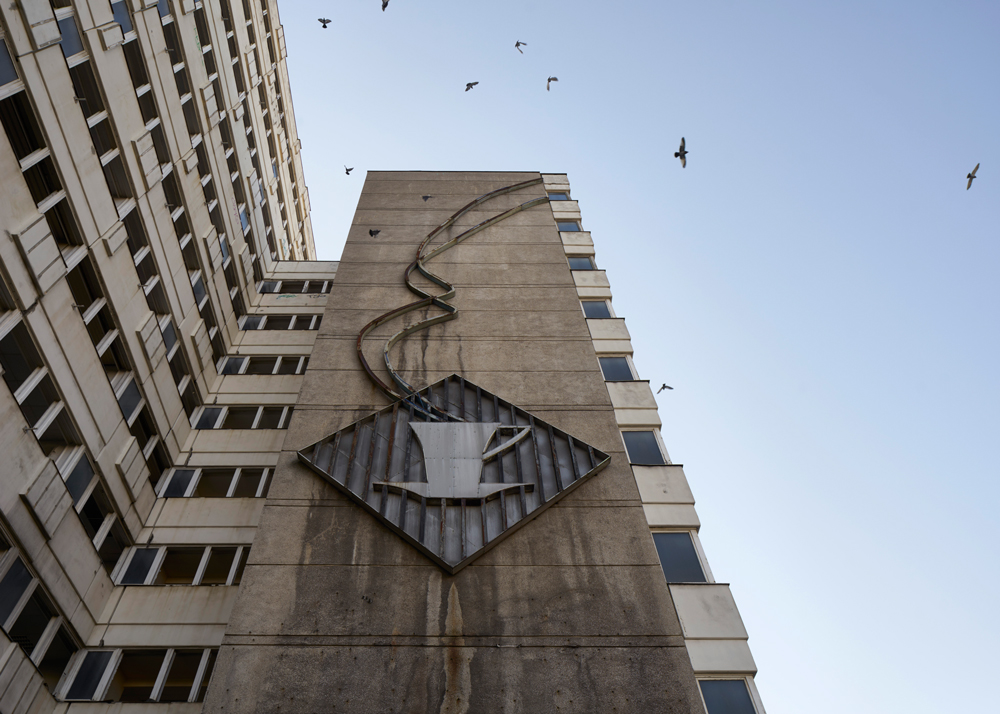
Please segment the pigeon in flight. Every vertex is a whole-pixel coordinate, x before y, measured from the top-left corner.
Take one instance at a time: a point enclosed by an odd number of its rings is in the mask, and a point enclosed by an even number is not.
[[[323,18],[319,18],[318,20],[322,25],[322,29],[327,29],[328,24],[332,22],[331,21],[330,19]]]
[[[378,229],[370,229],[369,232],[370,237],[375,238],[376,238],[381,231]]]
[[[466,84],[466,88],[465,90],[466,92],[470,90],[477,85],[478,85],[479,81],[475,82],[471,82]]]
[[[386,9],[388,5],[390,0],[382,0],[382,11],[384,12]]]
[[[663,391],[666,390],[672,390],[673,388],[669,386],[664,383],[657,392],[656,394],[658,394]]]
[[[429,199],[433,197],[434,196],[429,195],[425,195],[421,197],[425,203],[428,199]]]
[[[685,139],[686,138],[682,137],[679,149],[674,155],[676,158],[680,158],[682,168],[686,168],[686,155],[689,153],[686,149],[686,144]]]
[[[967,174],[968,183],[967,186],[967,190],[970,189],[979,167],[979,162],[976,166],[971,173]]]
[[[353,167],[349,168],[344,165],[346,175],[348,175],[349,176],[351,171],[355,169]]]
[[[520,41],[516,41],[515,48],[516,49],[522,54],[524,53],[521,49],[520,51],[520,46],[525,46],[528,44]]]
[[[547,91],[550,91],[550,86],[552,81],[558,81],[558,77],[549,77],[547,81],[547,85],[546,87]]]

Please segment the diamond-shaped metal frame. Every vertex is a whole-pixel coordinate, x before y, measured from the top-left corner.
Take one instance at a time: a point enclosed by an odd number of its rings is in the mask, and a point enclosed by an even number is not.
[[[300,461],[324,478],[444,570],[453,575],[606,467],[611,457],[455,374],[358,421],[297,453]],[[422,447],[409,423],[416,421],[500,422],[497,439],[530,429],[530,434],[498,454],[484,463],[480,480],[484,484],[511,484],[508,488],[482,498],[434,498],[416,494],[404,486],[426,481]]]

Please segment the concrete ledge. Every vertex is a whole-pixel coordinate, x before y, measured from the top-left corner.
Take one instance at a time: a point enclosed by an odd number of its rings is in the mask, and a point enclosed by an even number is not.
[[[643,507],[648,523],[651,527],[671,527],[700,529],[700,522],[693,505],[687,504],[644,504]]]
[[[574,282],[578,288],[598,287],[611,288],[605,270],[577,270],[572,272]]]
[[[748,636],[739,613],[728,584],[670,584],[669,586],[674,603],[685,637],[689,639],[711,639],[746,640]]]
[[[595,350],[599,355],[608,354],[633,354],[633,350],[630,341],[626,340],[593,340]]]
[[[594,246],[590,231],[577,231],[575,232],[560,232],[560,237],[564,246]]]
[[[658,416],[658,411],[655,409],[615,409],[615,415],[618,425],[622,427],[647,427],[659,428],[662,424]]]
[[[607,386],[613,407],[617,409],[651,409],[655,411],[658,408],[647,380],[628,382],[608,382]]]
[[[748,645],[745,640],[702,640],[693,639],[685,641],[693,669],[696,674],[723,673],[755,674],[757,669]]]
[[[611,299],[612,295],[610,287],[583,287],[577,286],[577,292],[578,296],[583,299]]]
[[[688,504],[693,505],[695,502],[681,465],[653,466],[645,466],[633,465],[632,468],[643,504]]]
[[[630,335],[626,326],[624,318],[605,318],[603,319],[588,319],[587,323],[591,336],[593,340],[630,340]]]

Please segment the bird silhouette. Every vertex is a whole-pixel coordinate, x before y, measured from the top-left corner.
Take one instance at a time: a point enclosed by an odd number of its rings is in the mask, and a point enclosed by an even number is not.
[[[657,392],[656,394],[658,394],[663,391],[666,390],[670,390],[674,389],[670,386],[669,386],[664,383]]]
[[[434,196],[429,195],[425,195],[421,197],[425,203],[428,199],[429,199],[433,197]]]
[[[349,167],[344,166],[346,175],[350,175],[350,172],[355,169],[353,168],[355,167],[348,168]]]
[[[516,41],[515,48],[516,49],[523,55],[523,51],[519,49],[522,45],[525,46],[528,44],[520,41]]]
[[[686,168],[686,155],[689,153],[686,149],[686,144],[685,139],[686,138],[682,137],[679,149],[674,155],[676,158],[680,158],[682,168]]]
[[[466,92],[470,90],[477,85],[478,85],[479,81],[475,82],[471,82],[466,84],[466,88],[465,90]]]
[[[322,25],[322,29],[327,29],[328,24],[332,22],[330,19],[323,18],[319,18],[318,20]]]
[[[386,9],[388,5],[390,0],[382,0],[382,11],[384,12]]]
[[[369,232],[370,237],[375,238],[376,238],[381,231],[378,229],[370,229]]]
[[[548,92],[550,89],[551,82],[555,81],[559,81],[557,77],[552,77],[550,76],[547,81],[547,83],[546,88]]]
[[[974,179],[976,178],[976,174],[978,170],[980,164],[978,162],[976,166],[971,173],[967,174],[968,183],[967,184],[967,190],[970,189]]]

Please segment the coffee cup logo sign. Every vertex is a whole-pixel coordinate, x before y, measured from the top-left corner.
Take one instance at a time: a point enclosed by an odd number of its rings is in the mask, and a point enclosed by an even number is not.
[[[298,458],[450,574],[458,571],[605,467],[610,457],[460,377],[454,375],[418,392],[417,398],[399,402],[351,425],[299,452]]]

